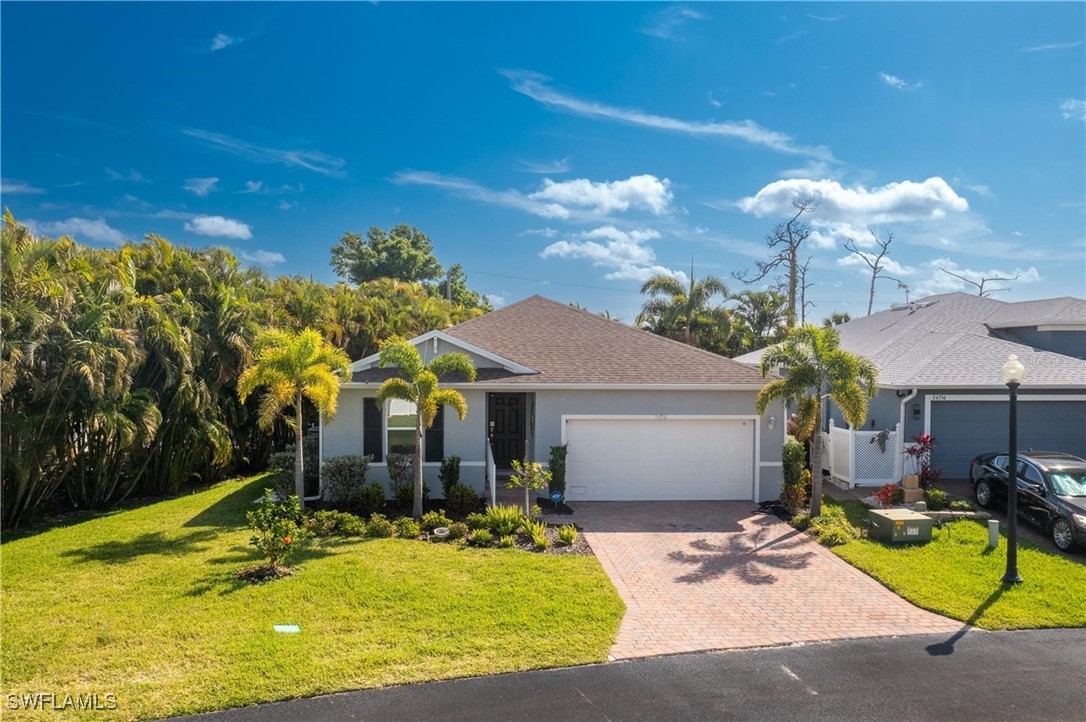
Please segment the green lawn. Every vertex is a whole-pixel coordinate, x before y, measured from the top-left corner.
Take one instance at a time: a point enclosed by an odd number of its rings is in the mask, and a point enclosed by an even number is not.
[[[191,496],[106,515],[5,542],[2,547],[2,673],[4,693],[115,693],[120,718],[150,718],[365,687],[604,661],[624,613],[624,605],[595,558],[533,554],[510,550],[481,550],[403,540],[355,540],[316,544],[294,559],[298,575],[258,586],[237,582],[233,572],[257,561],[243,518],[264,485],[257,478],[227,482]],[[273,624],[300,624],[301,634],[276,634]]]
[[[1019,571],[1025,582],[1006,589],[1001,582],[1006,562],[1006,539],[994,550],[987,549],[987,528],[972,520],[962,520],[934,530],[932,543],[919,545],[888,545],[863,538],[832,549],[834,553],[881,582],[896,593],[920,607],[985,629],[1008,629],[1086,626],[1086,566],[1062,557],[1059,553],[1020,541],[1018,556]],[[861,525],[866,519],[866,509],[860,502],[827,500],[826,504],[843,506],[851,522]]]

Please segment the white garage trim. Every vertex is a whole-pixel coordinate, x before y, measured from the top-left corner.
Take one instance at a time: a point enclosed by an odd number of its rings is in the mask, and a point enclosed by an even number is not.
[[[753,497],[754,501],[760,499],[760,469],[762,465],[760,454],[760,417],[756,415],[698,415],[664,414],[630,415],[614,414],[561,415],[561,444],[567,444],[567,422],[571,420],[688,420],[720,420],[751,421],[753,429],[752,472],[754,482]],[[765,465],[773,465],[772,461]],[[775,463],[780,466],[780,461]]]
[[[1008,394],[988,394],[982,395],[926,394],[924,405],[924,433],[930,434],[931,430],[932,408],[932,402],[951,401],[966,401],[1009,402],[1009,391]],[[1040,401],[1052,402],[1057,401],[1086,401],[1086,395],[1077,394],[1063,395],[1043,395],[1025,394],[1018,393],[1017,402]]]

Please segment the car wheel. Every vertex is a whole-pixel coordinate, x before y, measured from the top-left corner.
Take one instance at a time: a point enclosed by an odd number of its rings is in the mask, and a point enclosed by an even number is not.
[[[975,496],[978,506],[984,508],[988,508],[992,502],[992,489],[987,479],[981,479],[976,484],[974,488]]]
[[[1051,536],[1056,547],[1062,551],[1069,551],[1073,545],[1073,530],[1070,523],[1066,519],[1058,518],[1052,523]]]

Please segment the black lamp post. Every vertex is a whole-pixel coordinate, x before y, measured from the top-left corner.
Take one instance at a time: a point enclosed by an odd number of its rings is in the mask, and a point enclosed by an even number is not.
[[[1014,584],[1023,582],[1017,570],[1017,422],[1016,414],[1017,391],[1024,376],[1024,367],[1017,359],[1016,355],[1012,354],[1002,368],[1002,380],[1009,390],[1009,427],[1007,501],[1008,527],[1007,539],[1008,543],[1006,572],[1003,577],[1003,583]]]

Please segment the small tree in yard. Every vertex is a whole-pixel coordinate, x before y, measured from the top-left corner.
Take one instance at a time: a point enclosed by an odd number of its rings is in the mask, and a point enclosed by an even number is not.
[[[379,404],[383,404],[391,398],[414,403],[416,410],[414,468],[414,500],[412,516],[417,519],[422,517],[423,505],[422,443],[424,431],[432,426],[441,405],[452,407],[463,421],[468,411],[467,402],[458,390],[439,388],[439,378],[445,374],[458,373],[473,383],[476,378],[476,368],[468,355],[456,352],[442,354],[432,359],[429,364],[424,364],[417,349],[407,340],[395,336],[384,343],[379,353],[380,364],[384,367],[396,367],[402,375],[385,380],[378,389],[376,397]]]
[[[259,351],[253,364],[244,370],[238,380],[237,393],[242,403],[259,388],[264,388],[264,393],[260,401],[258,423],[261,428],[269,428],[288,406],[293,408],[293,419],[287,419],[295,432],[295,490],[298,498],[303,499],[305,494],[304,473],[304,433],[302,413],[303,400],[307,399],[314,404],[327,420],[335,416],[340,382],[350,374],[350,361],[345,353],[327,343],[316,330],[308,329],[300,333],[270,331],[261,336],[258,342]]]
[[[877,393],[877,368],[870,360],[839,348],[840,335],[836,329],[805,325],[791,330],[784,341],[767,348],[761,359],[761,372],[764,379],[776,367],[783,367],[784,376],[767,383],[757,395],[755,405],[759,414],[763,414],[771,402],[778,399],[786,399],[797,404],[797,439],[811,438],[811,466],[812,480],[811,517],[821,516],[822,461],[821,412],[824,398],[830,398],[841,409],[848,424],[855,429],[861,427],[866,419],[868,401]]]
[[[258,577],[279,576],[290,571],[282,566],[288,556],[300,545],[305,535],[305,530],[302,524],[304,518],[300,501],[297,496],[292,496],[284,501],[279,501],[272,490],[267,489],[257,508],[248,512],[246,516],[248,524],[254,533],[250,541],[267,560],[263,566],[242,572],[257,572]]]
[[[510,478],[507,484],[507,488],[523,488],[525,503],[524,510],[526,517],[531,515],[530,491],[546,487],[551,479],[551,473],[543,468],[539,462],[533,462],[513,460],[512,464],[515,472]]]

